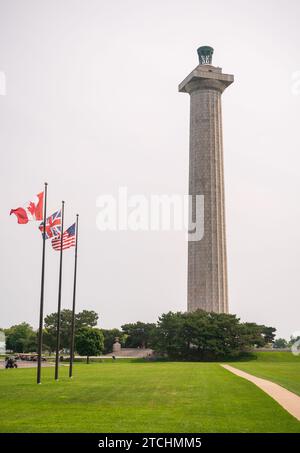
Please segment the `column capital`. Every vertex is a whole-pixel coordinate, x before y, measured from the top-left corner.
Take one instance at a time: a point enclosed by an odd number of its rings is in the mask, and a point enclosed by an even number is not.
[[[179,92],[183,92],[191,94],[194,91],[205,89],[210,89],[218,91],[221,93],[234,81],[234,76],[230,74],[223,74],[221,68],[210,65],[205,65],[199,64],[180,84],[178,88]]]

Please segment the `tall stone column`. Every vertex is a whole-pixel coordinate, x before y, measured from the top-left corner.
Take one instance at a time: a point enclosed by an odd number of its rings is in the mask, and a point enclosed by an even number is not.
[[[194,200],[196,195],[204,195],[204,234],[201,240],[189,241],[188,246],[188,312],[200,309],[211,312],[228,313],[227,268],[225,222],[223,156],[222,127],[221,96],[226,87],[230,85],[234,79],[232,75],[222,74],[222,69],[211,65],[212,61],[213,48],[205,46],[198,49],[200,63],[179,86],[179,92],[190,93],[190,147],[189,170],[189,194],[193,196],[193,208],[195,205]]]

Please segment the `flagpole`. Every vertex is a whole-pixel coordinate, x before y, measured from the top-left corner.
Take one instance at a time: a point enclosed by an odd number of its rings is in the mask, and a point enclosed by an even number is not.
[[[37,384],[41,384],[41,372],[42,352],[43,330],[43,320],[44,298],[44,287],[45,265],[45,245],[46,239],[45,234],[45,230],[47,214],[47,188],[48,184],[46,181],[44,184],[44,212],[43,231],[42,260],[41,285],[40,306],[39,326],[38,337],[38,350],[37,373]]]
[[[63,250],[63,236],[64,230],[63,232],[64,226],[64,201],[62,201],[62,207],[61,214],[62,212],[61,223],[61,235],[60,240],[61,238],[60,249],[60,256],[59,279],[58,299],[57,322],[57,331],[56,348],[55,371],[55,380],[58,380],[59,359],[60,339],[61,307],[61,298],[62,276],[62,272]]]
[[[74,274],[73,291],[73,297],[72,316],[71,335],[70,356],[69,373],[69,377],[72,378],[73,367],[74,351],[75,329],[75,311],[76,295],[76,291],[77,269],[77,258],[78,236],[78,222],[79,214],[77,214],[76,217],[76,233],[75,254]]]

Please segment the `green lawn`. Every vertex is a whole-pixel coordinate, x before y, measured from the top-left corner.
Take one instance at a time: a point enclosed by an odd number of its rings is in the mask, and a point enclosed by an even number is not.
[[[61,378],[58,383],[53,380],[53,369],[43,369],[43,385],[35,385],[35,369],[0,370],[0,432],[7,432],[247,432],[300,432],[300,423],[286,412],[274,401],[251,383],[232,374],[216,363],[179,363],[167,362],[145,363],[117,361],[107,363],[75,364],[75,375],[72,381],[67,377],[68,367],[61,367]]]
[[[262,352],[257,354],[257,360],[253,360],[246,362],[233,362],[231,365],[244,371],[262,378],[268,379],[278,384],[299,395],[300,395],[300,356],[295,356],[289,352]]]

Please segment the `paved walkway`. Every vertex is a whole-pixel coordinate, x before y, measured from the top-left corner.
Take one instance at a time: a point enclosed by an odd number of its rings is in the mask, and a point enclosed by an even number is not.
[[[21,361],[17,360],[18,368],[36,368],[37,366],[37,362],[29,361]],[[46,362],[42,362],[42,367],[50,367],[54,366],[54,363]],[[0,369],[5,369],[5,361],[1,360],[0,363]]]
[[[257,377],[247,373],[229,365],[223,364],[222,367],[235,374],[255,384],[256,385],[275,400],[287,411],[297,419],[300,421],[300,397],[292,392],[284,388],[283,387],[268,380]]]

